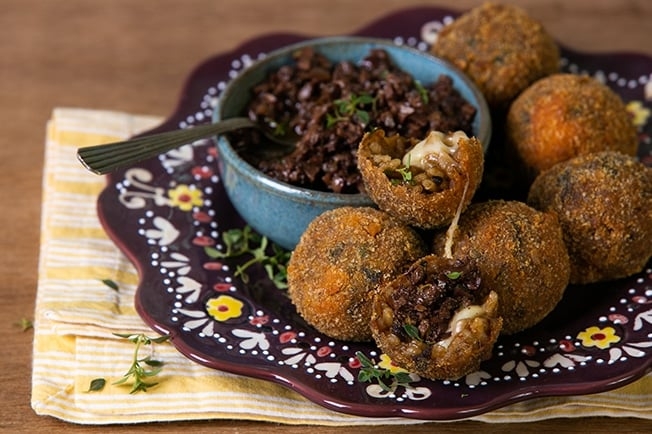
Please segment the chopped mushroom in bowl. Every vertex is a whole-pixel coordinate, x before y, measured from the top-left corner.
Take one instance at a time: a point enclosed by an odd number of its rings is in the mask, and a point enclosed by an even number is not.
[[[328,210],[344,206],[375,206],[368,195],[358,167],[358,147],[364,135],[382,129],[387,136],[397,135],[419,141],[435,130],[447,133],[459,131],[476,138],[486,149],[491,135],[490,115],[484,98],[471,81],[455,67],[427,53],[388,40],[359,37],[330,37],[303,41],[271,52],[244,70],[229,83],[219,98],[214,121],[237,116],[246,116],[282,136],[296,137],[296,148],[277,159],[259,151],[267,145],[264,135],[252,128],[218,137],[219,168],[227,194],[238,212],[255,230],[285,248],[293,249],[307,226],[315,217]]]

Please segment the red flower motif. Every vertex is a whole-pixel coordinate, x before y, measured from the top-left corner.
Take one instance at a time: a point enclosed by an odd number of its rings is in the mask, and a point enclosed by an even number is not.
[[[320,357],[324,357],[331,353],[331,348],[327,346],[321,346],[317,351],[317,355]]]
[[[206,270],[221,270],[223,266],[224,265],[220,262],[216,261],[209,261],[211,262],[206,262],[203,264],[203,268]]]
[[[208,223],[212,221],[212,217],[207,213],[202,211],[198,211],[194,213],[193,214],[193,219],[200,222],[204,223]]]
[[[521,351],[524,354],[530,357],[534,355],[536,353],[536,349],[532,346],[528,345],[525,346],[524,345]]]
[[[205,236],[196,236],[192,241],[193,244],[199,246],[210,246],[214,244],[215,242],[211,237]]]
[[[209,156],[210,155],[214,157],[216,157],[218,156],[218,152],[216,147],[212,146],[213,147],[209,147],[207,152]]]
[[[217,283],[213,285],[213,289],[218,292],[229,292],[232,286],[231,284],[227,283]]]
[[[609,320],[616,324],[627,324],[629,320],[627,317],[621,314],[610,314],[608,317]]]
[[[567,352],[571,352],[575,350],[575,347],[573,343],[569,340],[561,340],[559,343],[559,347],[562,351]]]
[[[191,171],[192,175],[196,178],[201,179],[205,179],[210,178],[213,174],[214,173],[212,169],[206,166],[196,166],[191,169]]]
[[[649,299],[647,297],[643,296],[636,296],[632,298],[632,302],[633,301],[638,304],[647,304],[649,303]]]
[[[357,358],[353,357],[349,359],[348,366],[353,369],[357,369],[361,367],[361,363]]]
[[[287,332],[282,333],[279,338],[279,341],[284,344],[291,341],[292,339],[296,338],[296,333],[291,331],[287,331]]]
[[[255,325],[261,325],[266,324],[269,320],[269,316],[267,315],[263,315],[265,316],[259,316],[255,317],[250,320],[250,324]]]

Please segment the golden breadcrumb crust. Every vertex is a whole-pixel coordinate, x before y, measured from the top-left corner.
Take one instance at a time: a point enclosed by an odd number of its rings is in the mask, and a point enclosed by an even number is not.
[[[461,259],[466,258],[476,264],[480,272],[483,291],[495,291],[499,298],[499,314],[503,319],[503,334],[512,334],[535,325],[551,312],[561,299],[569,282],[570,266],[568,253],[562,237],[561,227],[555,214],[540,212],[519,201],[494,200],[471,205],[461,217],[453,245],[453,257]],[[433,240],[434,253],[442,253],[446,234],[437,234]]]
[[[420,287],[410,280],[413,273],[408,272],[399,276],[387,284],[382,286],[374,298],[371,326],[375,341],[385,354],[389,356],[393,363],[411,372],[430,379],[456,379],[477,370],[482,362],[491,357],[493,347],[500,333],[502,321],[498,314],[498,296],[493,291],[481,302],[482,314],[471,318],[455,326],[458,330],[448,338],[438,342],[428,342],[417,338],[402,339],[395,333],[405,325],[396,323],[397,319],[394,310],[393,293],[403,287],[411,287],[414,300],[419,299]],[[447,266],[447,260],[437,255],[429,255],[413,263],[412,268],[424,268],[426,274],[438,274]]]
[[[423,241],[415,231],[382,211],[366,207],[344,207],[323,213],[310,223],[292,254],[287,271],[289,295],[301,316],[316,329],[333,338],[344,340],[363,341],[372,339],[369,324],[372,296],[380,284],[398,275],[415,260],[425,255],[427,251]]]
[[[540,80],[527,89],[514,101],[509,110],[506,122],[507,139],[510,147],[531,178],[543,170],[548,169],[558,163],[580,155],[607,150],[619,151],[628,155],[635,155],[638,147],[638,139],[636,129],[622,99],[609,88],[592,77],[569,74],[555,74]]]
[[[505,109],[517,95],[538,79],[558,71],[560,56],[558,46],[542,25],[517,6],[502,4],[486,3],[462,15],[442,29],[431,49],[433,54],[449,61],[466,73],[481,91],[492,108]]]
[[[561,225],[571,262],[571,283],[588,283],[622,278],[640,271],[652,256],[652,168],[645,166],[634,157],[615,152],[607,151],[578,157],[555,166],[539,175],[531,186],[527,202],[535,208],[557,214]]]
[[[443,165],[447,180],[446,188],[437,192],[425,192],[419,186],[404,182],[396,182],[387,175],[383,167],[374,160],[375,154],[372,150],[376,144],[381,149],[381,153],[389,155],[394,158],[402,158],[405,150],[413,143],[406,143],[406,139],[396,136],[386,137],[384,131],[376,130],[363,137],[358,149],[358,165],[364,181],[367,194],[380,208],[409,225],[425,229],[439,228],[448,225],[452,220],[462,199],[467,181],[468,185],[463,203],[464,208],[469,204],[482,179],[484,164],[484,156],[482,144],[474,137],[459,140],[459,148],[453,156],[454,164],[444,163]]]

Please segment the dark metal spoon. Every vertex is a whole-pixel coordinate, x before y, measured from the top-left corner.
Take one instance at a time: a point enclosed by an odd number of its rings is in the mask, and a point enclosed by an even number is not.
[[[142,136],[124,141],[79,148],[77,154],[79,161],[89,170],[97,174],[105,174],[122,167],[128,166],[171,150],[183,145],[188,144],[200,139],[244,128],[255,128],[261,130],[269,140],[266,146],[258,148],[254,151],[268,159],[273,157],[278,158],[291,152],[296,146],[296,137],[275,135],[263,125],[243,117],[236,117],[223,120],[210,124],[199,125],[189,128]]]

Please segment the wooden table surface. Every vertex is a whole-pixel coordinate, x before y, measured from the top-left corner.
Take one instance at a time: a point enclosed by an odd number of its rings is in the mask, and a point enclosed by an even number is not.
[[[376,18],[409,5],[433,4],[464,9],[480,4],[479,0],[432,1],[380,0],[357,2],[342,0],[103,0],[2,0],[0,11],[0,174],[1,233],[0,288],[2,294],[0,330],[2,345],[0,361],[0,430],[40,432],[66,430],[72,432],[102,431],[107,428],[72,425],[49,417],[37,416],[30,407],[30,383],[32,352],[32,332],[15,325],[23,318],[33,318],[38,266],[41,193],[45,124],[53,108],[63,106],[117,110],[165,116],[174,108],[184,78],[192,66],[216,53],[227,50],[250,38],[267,32],[286,31],[315,35],[345,34]],[[652,55],[652,2],[645,0],[521,0],[512,2],[523,6],[546,26],[550,33],[569,47],[584,51],[634,51]],[[462,432],[482,430],[488,433],[516,430],[520,432],[644,432],[650,423],[636,419],[584,419],[552,420],[532,424],[494,425],[472,422],[429,424],[408,428],[412,432]],[[315,433],[336,432],[340,429],[298,426],[287,426],[241,421],[201,421],[180,423],[112,427],[113,432],[142,431],[169,431],[251,433],[265,429],[271,432],[298,433],[309,429]],[[356,428],[360,433],[379,432],[379,427]]]

